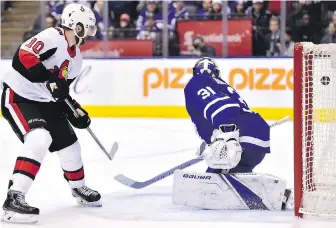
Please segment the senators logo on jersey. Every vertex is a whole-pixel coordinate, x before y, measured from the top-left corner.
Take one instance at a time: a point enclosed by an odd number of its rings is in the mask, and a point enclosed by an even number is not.
[[[67,80],[68,78],[68,66],[66,66],[62,69],[61,73],[63,77]]]
[[[59,77],[62,77],[66,79],[67,81],[69,74],[69,62],[70,64],[69,60],[66,60],[61,64],[60,69]]]

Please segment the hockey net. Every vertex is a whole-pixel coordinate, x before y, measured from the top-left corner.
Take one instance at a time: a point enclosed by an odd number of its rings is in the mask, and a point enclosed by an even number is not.
[[[336,216],[336,44],[324,44],[316,45],[312,43],[303,42],[295,44],[294,57],[294,152],[295,212],[297,216],[324,216],[331,217]]]

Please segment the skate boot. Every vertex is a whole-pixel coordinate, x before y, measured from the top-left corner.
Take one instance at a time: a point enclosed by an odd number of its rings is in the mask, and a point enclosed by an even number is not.
[[[284,198],[282,206],[282,210],[293,210],[294,208],[294,192],[293,190],[295,189],[286,189],[284,194]]]
[[[38,221],[39,209],[34,207],[29,206],[26,202],[24,193],[12,190],[8,190],[7,197],[4,203],[3,208],[3,213],[1,219],[1,220],[6,222],[21,223],[35,223]]]
[[[101,197],[101,195],[96,191],[91,189],[86,186],[84,186],[80,188],[76,188],[72,189],[72,194],[76,199],[77,203],[87,206],[96,207],[101,207],[102,205],[100,201]]]

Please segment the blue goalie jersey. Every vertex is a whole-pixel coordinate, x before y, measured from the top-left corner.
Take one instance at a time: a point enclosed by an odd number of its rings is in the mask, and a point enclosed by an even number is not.
[[[213,131],[223,125],[235,124],[240,133],[240,143],[243,149],[243,155],[254,157],[257,154],[265,156],[265,153],[270,153],[270,127],[260,115],[250,110],[246,102],[240,97],[238,93],[223,80],[219,77],[214,76],[213,71],[209,70],[207,65],[205,71],[195,72],[195,65],[193,77],[184,88],[186,108],[191,119],[194,124],[199,135],[207,144],[211,144],[211,138]],[[251,164],[253,167],[258,164]],[[244,158],[240,161],[243,162]]]

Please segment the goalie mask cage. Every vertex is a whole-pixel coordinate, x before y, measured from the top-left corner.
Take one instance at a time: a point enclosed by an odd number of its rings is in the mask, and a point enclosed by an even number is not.
[[[316,45],[312,43],[303,42],[295,44],[294,53],[294,177],[295,199],[295,215],[300,217],[311,216],[321,216],[332,217],[336,216],[336,108],[336,44],[322,44]]]

